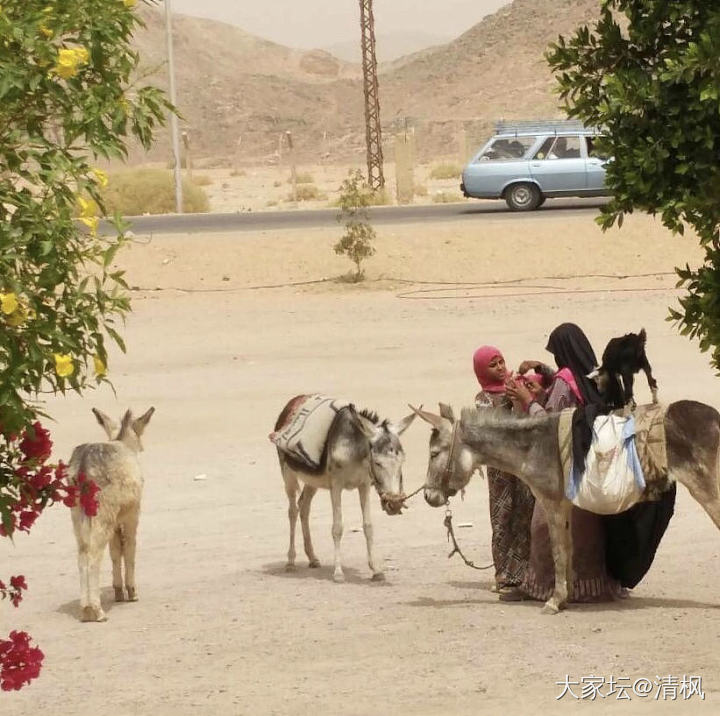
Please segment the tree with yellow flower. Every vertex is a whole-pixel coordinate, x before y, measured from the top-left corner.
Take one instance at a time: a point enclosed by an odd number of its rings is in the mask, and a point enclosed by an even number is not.
[[[126,241],[123,222],[116,216],[112,235],[101,235],[98,216],[105,213],[101,191],[107,184],[107,174],[96,167],[98,159],[124,158],[128,140],[133,137],[149,148],[155,131],[172,109],[161,91],[137,79],[138,56],[131,46],[132,34],[141,23],[133,0],[2,0],[0,7],[0,536],[11,536],[14,530],[28,530],[47,503],[71,500],[71,492],[63,493],[61,465],[50,471],[50,438],[37,420],[42,409],[37,396],[46,391],[80,391],[107,380],[108,340],[125,349],[117,328],[131,308],[122,272],[113,269],[113,258]],[[28,651],[28,636],[14,632],[9,641],[0,634],[0,687],[19,688],[38,674],[42,657],[40,650]],[[25,668],[23,679],[7,681],[6,659],[24,650],[33,654],[33,666]],[[0,596],[17,605],[26,586],[23,576],[12,577],[8,588],[0,576]]]

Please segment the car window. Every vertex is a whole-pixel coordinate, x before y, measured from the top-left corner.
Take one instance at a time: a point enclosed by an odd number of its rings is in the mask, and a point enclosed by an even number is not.
[[[540,148],[535,155],[534,159],[542,160],[547,158],[552,148],[555,141],[555,137],[548,137],[543,143]]]
[[[521,136],[519,137],[506,138],[500,137],[494,139],[491,143],[478,158],[478,161],[520,159],[524,157],[529,149],[535,144],[536,137],[532,136]]]
[[[556,138],[548,138],[543,144],[535,156],[536,159],[546,159],[548,160],[581,158],[581,142],[582,138],[579,136],[560,136]]]
[[[606,152],[601,150],[597,147],[597,142],[603,138],[601,137],[594,137],[590,136],[586,137],[587,147],[588,156],[592,158],[596,158],[600,159],[604,161],[608,159],[608,156]]]

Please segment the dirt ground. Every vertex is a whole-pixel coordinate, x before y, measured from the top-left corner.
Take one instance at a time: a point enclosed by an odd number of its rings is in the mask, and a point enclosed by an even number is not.
[[[376,543],[388,577],[386,584],[370,583],[357,498],[345,493],[343,555],[348,583],[333,584],[330,497],[319,493],[311,517],[315,547],[323,567],[286,573],[287,505],[274,451],[266,437],[286,399],[300,392],[320,391],[349,398],[394,419],[407,413],[407,403],[469,405],[477,388],[471,366],[471,351],[484,341],[500,345],[510,363],[543,355],[547,334],[558,322],[575,321],[585,328],[598,352],[611,336],[646,327],[649,355],[665,402],[687,396],[720,406],[716,380],[706,358],[665,320],[668,306],[677,300],[672,267],[699,259],[691,239],[671,238],[652,221],[634,216],[622,231],[601,235],[588,216],[569,218],[559,211],[534,220],[479,218],[477,224],[411,225],[379,230],[378,254],[368,263],[368,282],[356,285],[331,280],[349,267],[331,248],[338,231],[288,231],[251,234],[141,237],[122,259],[134,291],[134,311],[125,330],[129,351],[109,362],[118,397],[107,388],[90,395],[59,397],[49,402],[57,458],[67,458],[74,444],[102,438],[89,409],[96,405],[110,414],[156,406],[142,458],[147,479],[138,548],[139,603],[112,604],[109,558],[103,563],[102,582],[108,623],[79,624],[74,537],[66,508],[55,507],[3,554],[1,574],[25,573],[31,590],[18,611],[0,606],[0,634],[17,627],[28,630],[47,655],[41,678],[22,692],[2,695],[2,713],[24,716],[49,713],[65,716],[325,714],[362,716],[377,714],[435,715],[605,713],[713,714],[720,695],[720,598],[715,588],[720,538],[710,520],[681,487],[675,514],[651,572],[627,601],[572,607],[556,617],[541,616],[539,603],[501,604],[490,591],[491,572],[475,572],[448,555],[441,510],[432,510],[419,497],[402,517],[388,517],[374,504]],[[638,697],[557,700],[566,678],[587,684],[592,676],[627,683],[693,675],[701,677],[705,698]],[[478,475],[453,507],[462,546],[479,565],[490,562],[487,487]],[[414,423],[405,435],[407,487],[414,488],[424,480],[429,430]],[[639,398],[650,397],[641,380]]]
[[[298,164],[296,168],[298,199],[297,203],[292,193],[290,165],[285,157],[278,163],[253,166],[217,167],[218,160],[200,161],[189,176],[185,171],[184,176],[201,186],[207,195],[212,213],[286,210],[295,208],[308,209],[322,209],[337,206],[341,185],[350,169],[357,168],[366,172],[364,155],[355,165],[331,163]],[[462,159],[457,155],[438,159],[431,163],[416,165],[414,169],[414,204],[473,201],[464,199],[460,191],[460,171],[467,158]],[[387,191],[385,196],[388,203],[396,203],[396,187],[395,164],[390,161],[384,164]],[[211,166],[203,166],[208,161]],[[226,159],[225,164],[233,163]]]

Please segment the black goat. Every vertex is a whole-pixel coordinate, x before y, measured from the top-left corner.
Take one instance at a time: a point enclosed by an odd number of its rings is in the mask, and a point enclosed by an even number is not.
[[[599,390],[607,405],[613,409],[620,409],[629,404],[635,406],[633,391],[634,375],[642,369],[645,373],[652,396],[653,403],[657,403],[657,383],[652,374],[652,370],[646,355],[645,348],[647,337],[644,327],[638,334],[629,333],[621,337],[614,338],[609,341],[603,353],[601,366],[590,375],[596,380]]]

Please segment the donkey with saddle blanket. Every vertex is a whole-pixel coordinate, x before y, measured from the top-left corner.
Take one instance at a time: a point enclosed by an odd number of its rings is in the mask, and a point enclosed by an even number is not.
[[[270,439],[276,446],[289,506],[290,542],[286,569],[291,570],[295,567],[295,529],[299,513],[305,550],[311,568],[320,564],[313,550],[309,527],[310,503],[319,488],[328,489],[331,496],[333,516],[332,533],[334,544],[334,581],[344,582],[340,550],[343,528],[341,507],[343,490],[358,489],[369,565],[375,581],[384,580],[384,575],[375,558],[373,547],[373,529],[370,511],[370,488],[375,487],[383,509],[389,515],[399,514],[403,506],[403,488],[402,467],[405,457],[399,437],[413,421],[415,414],[411,413],[397,424],[378,418],[377,414],[366,410],[358,411],[351,403],[340,401],[321,395],[299,395],[290,400],[279,415]],[[304,487],[297,498],[301,483]]]

